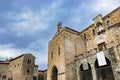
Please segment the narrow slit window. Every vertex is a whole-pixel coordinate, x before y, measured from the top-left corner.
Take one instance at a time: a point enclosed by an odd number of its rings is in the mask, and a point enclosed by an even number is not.
[[[58,47],[58,53],[60,56],[60,47]]]
[[[51,59],[53,59],[53,50],[51,53]]]
[[[93,36],[94,35],[96,34],[94,28],[92,31]]]
[[[84,32],[84,38],[86,41],[86,34]]]

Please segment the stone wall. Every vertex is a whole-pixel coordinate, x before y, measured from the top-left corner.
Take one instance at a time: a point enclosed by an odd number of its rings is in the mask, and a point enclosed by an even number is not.
[[[38,70],[38,80],[47,80],[47,70]]]
[[[10,66],[9,67],[11,72],[12,78],[12,79],[16,80],[20,80],[21,78],[22,69],[23,57],[20,57],[20,58],[10,61]]]
[[[12,74],[12,78],[15,80],[27,80],[25,79],[29,80],[33,80],[34,69],[35,61],[35,57],[30,54],[24,54],[20,56],[19,57],[14,59],[10,61],[10,68],[9,66],[10,70],[11,74]]]
[[[76,58],[77,72],[77,80],[80,80],[81,79],[80,74],[80,66],[83,62],[83,59],[87,58],[85,59],[87,59],[89,64],[90,64],[92,72],[93,80],[97,80],[96,76],[95,63],[96,58],[97,60],[96,53],[91,53],[93,54],[89,54],[85,55],[85,54],[81,56],[77,56]],[[115,80],[119,80],[120,79],[119,75],[120,77],[119,71],[116,71],[119,65],[119,63],[117,63],[117,60],[115,54],[115,47],[111,47],[113,48],[110,48],[104,51],[105,57],[109,59],[111,63],[112,70],[114,75]]]
[[[85,53],[86,50],[84,42],[78,34],[74,34],[69,32],[65,32],[65,68],[66,76],[66,80],[77,80],[76,68],[75,59],[75,55],[79,55]]]
[[[64,32],[61,32],[57,34],[49,43],[48,58],[48,67],[47,76],[47,80],[51,80],[53,73],[52,75],[53,67],[56,67],[58,71],[58,80],[65,80],[65,58],[64,54],[65,56],[64,45]]]
[[[9,69],[9,63],[1,63],[0,61],[0,80],[6,79],[7,80],[11,79],[11,73]]]
[[[53,67],[56,66],[58,70],[58,80],[80,80],[80,67],[81,63],[84,63],[84,59],[87,58],[91,67],[93,78],[93,80],[97,80],[96,77],[95,65],[96,57],[96,53],[100,51],[99,46],[101,43],[105,43],[104,49],[104,53],[107,59],[108,58],[110,60],[112,69],[114,74],[115,80],[119,80],[120,67],[120,46],[119,48],[120,42],[120,7],[103,17],[100,15],[96,16],[93,20],[94,20],[94,23],[84,30],[80,32],[74,30],[67,27],[61,27],[61,25],[60,25],[58,30],[51,41],[49,42],[48,61],[48,71],[47,80],[51,80],[52,72]],[[107,25],[108,20],[111,22],[110,26]],[[101,27],[102,27],[101,31],[99,31],[97,30]],[[59,47],[60,49],[60,55],[59,52]],[[98,23],[102,25],[97,25]]]
[[[29,80],[33,80],[34,72],[35,61],[35,57],[34,56],[30,54],[26,54],[24,57],[22,65],[22,73],[21,74],[23,75],[21,75],[24,79],[25,80],[25,79]]]

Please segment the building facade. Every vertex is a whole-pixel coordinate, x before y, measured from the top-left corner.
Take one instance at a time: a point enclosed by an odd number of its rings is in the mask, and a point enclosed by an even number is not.
[[[39,67],[35,65],[35,58],[31,53],[29,54],[23,54],[15,58],[5,61],[1,61],[0,64],[0,80],[37,80],[37,77],[34,75],[38,73],[36,72],[35,74],[34,69],[39,69],[36,67]]]
[[[120,7],[103,17],[102,18],[102,14],[97,15],[93,20],[94,23],[82,31],[81,32],[71,29],[67,27],[62,27],[62,23],[58,23],[58,29],[52,40],[49,42],[48,59],[48,63],[47,80],[120,80]]]
[[[47,70],[38,70],[38,80],[47,80]]]

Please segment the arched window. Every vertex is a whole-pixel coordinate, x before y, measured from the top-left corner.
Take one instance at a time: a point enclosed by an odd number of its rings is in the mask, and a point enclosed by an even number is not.
[[[93,36],[96,34],[95,30],[93,28],[92,32]]]
[[[81,64],[80,69],[80,80],[93,80],[91,67],[89,63],[85,63],[87,64]]]
[[[6,79],[6,75],[4,75],[3,74],[2,79]]]
[[[31,59],[28,58],[27,61],[28,64],[31,64]]]
[[[114,80],[113,72],[112,71],[111,64],[109,60],[110,59],[105,58],[107,65],[101,66],[99,66],[98,61],[96,58],[95,64],[95,68],[96,72],[97,80]]]
[[[86,38],[87,38],[85,33],[82,35],[84,36],[84,40],[86,40]]]
[[[1,77],[1,72],[0,74],[0,79]]]
[[[107,20],[107,26],[110,27],[111,25],[111,24],[110,20]]]

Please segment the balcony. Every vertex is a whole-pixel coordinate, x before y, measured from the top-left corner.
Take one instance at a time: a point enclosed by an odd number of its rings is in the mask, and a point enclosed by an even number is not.
[[[103,25],[101,25],[97,27],[97,33],[99,34],[105,31],[105,29]]]

